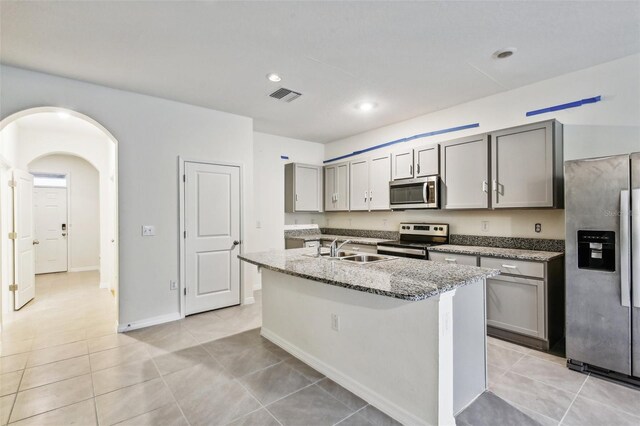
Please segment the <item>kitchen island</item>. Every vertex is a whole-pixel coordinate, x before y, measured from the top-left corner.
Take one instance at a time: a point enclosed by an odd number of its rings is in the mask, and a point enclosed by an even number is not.
[[[455,424],[454,415],[465,407],[486,389],[485,278],[499,274],[497,270],[403,258],[398,258],[365,264],[314,256],[316,249],[297,249],[239,255],[241,259],[262,268],[263,298],[263,336],[402,423],[412,425]]]

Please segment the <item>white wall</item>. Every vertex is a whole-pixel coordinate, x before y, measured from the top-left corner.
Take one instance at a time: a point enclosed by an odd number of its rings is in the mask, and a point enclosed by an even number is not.
[[[255,221],[251,227],[253,235],[253,251],[262,251],[284,249],[284,241],[283,236],[285,223],[322,223],[324,214],[284,213],[284,163],[295,162],[321,165],[324,158],[324,145],[316,143],[256,132],[253,133],[254,160],[254,177],[253,181],[255,206]],[[256,289],[260,287],[260,277],[256,273],[251,277]],[[287,160],[281,158],[281,156],[289,156]]]
[[[179,316],[179,292],[170,289],[170,281],[179,279],[178,262],[178,156],[207,160],[234,162],[244,166],[244,182],[252,182],[253,147],[252,142],[252,119],[166,100],[2,65],[0,110],[2,118],[22,110],[39,106],[57,106],[77,111],[96,120],[113,134],[118,141],[119,220],[120,298],[120,325],[158,318],[166,319]],[[252,185],[245,184],[243,196],[243,229],[247,231],[249,224],[253,223],[253,202]],[[140,229],[143,224],[156,225],[157,236],[142,238]],[[246,238],[243,250],[251,251],[253,242]],[[245,285],[244,295],[251,293],[251,288]]]
[[[467,103],[333,142],[326,145],[325,158],[332,158],[375,145],[426,132],[479,122],[481,127],[458,132],[420,139],[395,146],[387,151],[408,146],[419,146],[528,123],[555,118],[564,124],[565,160],[640,151],[640,55],[634,55],[622,59]],[[564,211],[536,210],[513,211],[443,212],[422,211],[375,213],[326,213],[326,226],[334,227],[388,229],[395,230],[399,222],[407,220],[440,221],[451,223],[451,233],[481,234],[480,221],[489,221],[488,235],[552,238],[564,238]],[[602,102],[533,117],[524,116],[527,111],[569,102],[598,95],[603,97]],[[542,223],[543,231],[539,234],[534,232],[534,223]]]
[[[100,266],[100,225],[101,217],[100,210],[99,177],[98,170],[85,160],[75,156],[57,154],[42,157],[30,163],[29,172],[67,173],[68,219],[68,263],[69,271],[97,270]]]

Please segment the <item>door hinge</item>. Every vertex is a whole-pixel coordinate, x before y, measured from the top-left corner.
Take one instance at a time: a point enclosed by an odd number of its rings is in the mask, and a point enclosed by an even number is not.
[[[11,240],[16,240],[17,238],[17,233],[15,232],[12,232],[8,233],[8,238]]]
[[[17,184],[15,180],[9,180],[8,182],[8,186],[13,188],[17,187]]]
[[[14,292],[18,290],[18,284],[11,284],[13,285],[9,285],[9,291],[13,291]]]

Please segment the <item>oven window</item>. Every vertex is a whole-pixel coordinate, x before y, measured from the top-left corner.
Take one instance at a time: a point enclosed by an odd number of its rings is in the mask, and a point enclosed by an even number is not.
[[[390,204],[411,204],[424,203],[423,195],[423,191],[424,183],[415,184],[399,186],[395,186],[391,187],[390,192]]]

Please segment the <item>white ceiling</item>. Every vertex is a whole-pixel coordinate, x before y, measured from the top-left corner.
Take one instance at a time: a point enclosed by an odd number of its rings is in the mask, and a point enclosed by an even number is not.
[[[18,118],[15,122],[19,129],[29,130],[43,132],[63,133],[67,134],[71,133],[91,138],[106,138],[105,133],[100,129],[94,125],[80,118],[72,116],[63,116],[63,118],[56,112],[43,112],[28,115]]]
[[[589,2],[528,1],[462,2],[242,2],[22,1],[1,1],[0,6],[1,62],[8,64],[253,117],[257,131],[321,142],[326,142],[531,83],[640,52],[640,2],[595,1]],[[291,103],[277,102],[266,95],[282,86],[304,93],[302,97]],[[503,61],[492,59],[492,52],[504,47],[517,47],[517,54]],[[373,100],[380,106],[369,114],[358,112],[353,105],[362,100]],[[264,75],[274,71],[283,75],[282,83],[270,83]]]

